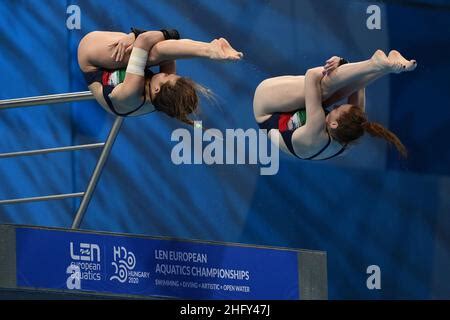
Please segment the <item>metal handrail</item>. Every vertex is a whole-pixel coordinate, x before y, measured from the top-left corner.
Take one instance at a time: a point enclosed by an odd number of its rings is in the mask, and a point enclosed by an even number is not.
[[[22,156],[27,156],[45,154],[55,152],[83,150],[103,147],[102,151],[96,166],[88,184],[86,192],[73,193],[27,198],[0,200],[0,205],[24,203],[39,201],[59,200],[68,198],[83,197],[72,224],[72,229],[78,229],[83,219],[88,207],[104,166],[109,156],[113,145],[122,125],[124,118],[120,117],[116,118],[105,143],[82,145],[45,149],[24,151],[0,154],[0,158],[8,158]],[[0,110],[23,107],[73,102],[78,101],[91,100],[95,98],[89,90],[83,92],[79,92],[49,95],[2,100],[0,100]]]
[[[16,199],[4,200],[0,200],[0,205],[15,204],[27,203],[41,201],[58,200],[70,198],[82,197],[86,194],[83,192],[79,192],[81,193],[73,193],[67,194],[55,195],[36,197],[24,198]]]
[[[78,92],[38,96],[21,98],[2,100],[0,100],[0,110],[7,109],[23,107],[27,107],[41,105],[56,104],[61,103],[81,101],[86,100],[90,100],[94,99],[93,94],[89,91],[85,91],[81,92]]]
[[[98,161],[90,180],[85,194],[82,200],[78,210],[72,224],[72,229],[78,229],[81,223],[89,204],[97,184],[103,168],[108,158],[111,151],[113,145],[122,125],[124,118],[122,117],[117,117],[111,129],[104,147]]]
[[[25,151],[14,152],[8,153],[4,153],[0,154],[0,159],[5,158],[9,158],[22,156],[26,156],[41,155],[51,153],[82,150],[100,148],[104,146],[104,143],[97,143],[95,144],[79,145],[63,147],[54,148],[46,149],[41,149]]]

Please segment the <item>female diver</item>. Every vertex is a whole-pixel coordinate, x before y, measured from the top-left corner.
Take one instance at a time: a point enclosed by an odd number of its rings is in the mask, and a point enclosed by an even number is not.
[[[392,50],[388,57],[382,50],[377,50],[371,59],[356,63],[349,63],[344,59],[337,57],[330,58],[324,67],[309,69],[305,76],[285,76],[268,79],[262,82],[256,90],[254,98],[254,114],[257,122],[261,129],[266,129],[270,138],[278,143],[279,148],[283,151],[304,160],[326,160],[341,155],[354,142],[366,132],[373,136],[382,138],[393,144],[401,155],[406,157],[407,151],[397,136],[378,123],[369,122],[365,113],[365,87],[377,79],[390,73],[398,73],[415,70],[417,64],[415,60],[407,61],[398,51]],[[347,103],[335,108],[330,112],[325,109],[347,97]]]
[[[192,126],[194,122],[187,116],[196,111],[198,104],[198,93],[208,96],[208,91],[188,78],[181,77],[176,74],[176,60],[190,58],[205,58],[215,60],[240,60],[244,55],[233,49],[226,39],[221,38],[208,43],[201,42],[180,38],[178,31],[173,29],[156,31],[144,31],[132,28],[133,33],[105,32],[96,31],[88,34],[81,40],[78,49],[78,62],[87,82],[89,88],[100,105],[109,112],[119,116],[139,116],[157,110]],[[147,68],[151,66],[159,66],[159,73],[154,74]]]

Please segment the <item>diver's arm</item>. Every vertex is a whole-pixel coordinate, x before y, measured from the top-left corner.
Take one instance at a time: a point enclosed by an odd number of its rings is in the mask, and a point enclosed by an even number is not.
[[[160,73],[175,74],[176,74],[176,61],[174,60],[170,60],[168,61],[164,61],[159,64]]]
[[[136,40],[133,45],[133,49],[128,63],[124,80],[120,85],[116,86],[110,95],[112,101],[121,105],[133,105],[142,100],[142,93],[144,89],[145,81],[145,75],[146,63],[148,62],[149,52],[156,44],[164,40],[164,36],[162,32],[158,31],[149,31],[138,35]]]
[[[365,88],[363,88],[351,94],[348,99],[348,104],[351,104],[360,107],[364,112],[365,110],[365,104],[366,100],[365,93]]]
[[[308,132],[318,133],[324,130],[325,120],[325,113],[322,106],[322,99],[321,82],[324,76],[323,72],[324,68],[322,66],[317,68],[309,69],[305,76],[305,96],[306,118],[306,122],[305,126]]]

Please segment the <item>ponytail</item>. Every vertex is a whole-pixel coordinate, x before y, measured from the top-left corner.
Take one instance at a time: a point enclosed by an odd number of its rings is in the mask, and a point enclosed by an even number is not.
[[[343,144],[347,144],[352,142],[363,136],[365,132],[369,133],[371,136],[385,139],[386,141],[395,146],[397,150],[402,156],[406,158],[408,153],[406,148],[395,134],[378,123],[370,122],[367,120],[367,116],[361,108],[357,106],[352,106],[348,112],[342,114],[337,121],[339,126],[336,129],[328,128],[331,136],[336,140]]]
[[[381,124],[373,122],[363,122],[362,125],[364,131],[368,133],[373,137],[383,138],[391,144],[395,146],[398,152],[405,158],[407,157],[408,153],[406,148],[397,136],[389,130],[382,126]]]

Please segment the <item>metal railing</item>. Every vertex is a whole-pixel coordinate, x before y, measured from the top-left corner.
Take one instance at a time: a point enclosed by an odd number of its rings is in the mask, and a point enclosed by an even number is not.
[[[8,109],[22,107],[27,107],[39,105],[53,104],[86,100],[90,100],[94,99],[93,94],[89,91],[85,91],[83,92],[79,92],[59,94],[21,98],[4,100],[0,100],[0,110],[4,109]]]
[[[31,150],[25,151],[5,153],[0,154],[0,159],[24,156],[29,156],[47,154],[51,153],[102,148],[102,151],[96,165],[85,192],[63,194],[14,199],[0,200],[0,205],[6,205],[41,201],[58,200],[70,198],[82,198],[71,227],[73,229],[78,229],[83,219],[96,187],[104,166],[110,154],[112,147],[119,132],[124,119],[123,117],[116,117],[113,125],[108,135],[106,142],[102,143],[70,146],[46,149]],[[6,109],[55,104],[95,99],[90,91],[84,92],[79,92],[39,96],[4,100],[0,100],[0,110]]]

